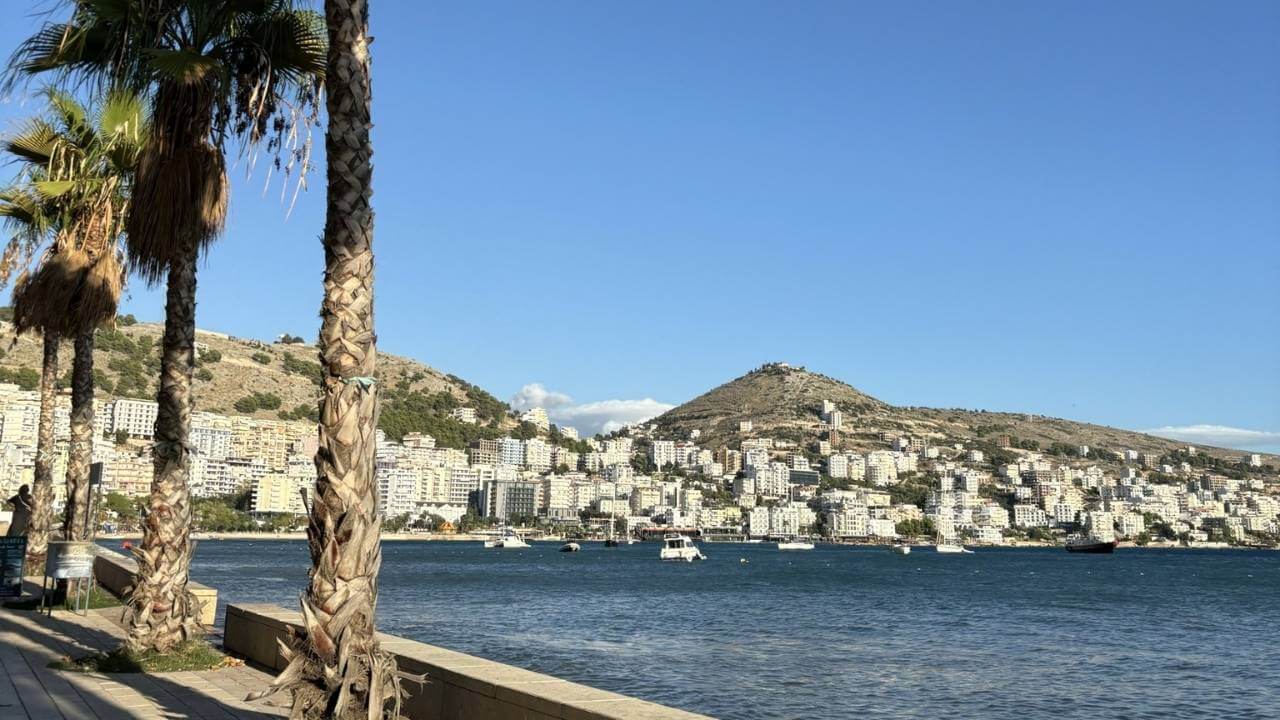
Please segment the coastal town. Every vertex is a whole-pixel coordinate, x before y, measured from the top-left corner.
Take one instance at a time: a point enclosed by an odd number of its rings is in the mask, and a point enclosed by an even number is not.
[[[808,536],[837,542],[890,543],[917,536],[939,537],[975,545],[1055,543],[1075,531],[1136,544],[1273,546],[1280,535],[1280,498],[1275,469],[1258,454],[1242,453],[1233,464],[1187,447],[1162,454],[1082,446],[1034,451],[1005,436],[977,445],[879,431],[880,448],[859,452],[842,449],[841,434],[847,430],[844,413],[829,400],[817,412],[814,443],[771,437],[748,421],[739,422],[737,447],[702,447],[696,430],[681,438],[663,437],[655,424],[643,423],[612,434],[582,439],[572,427],[556,427],[541,407],[517,416],[522,435],[476,440],[464,448],[439,446],[431,435],[411,431],[394,441],[378,430],[376,472],[382,516],[392,529],[441,535],[497,525],[521,525],[551,535],[600,536],[607,531],[637,535],[675,529],[708,539],[735,540]],[[257,525],[277,530],[305,525],[305,497],[315,483],[316,434],[313,423],[198,412],[192,418],[191,492],[196,498],[245,498],[246,511]],[[149,494],[153,467],[150,448],[158,406],[147,400],[120,398],[97,404],[92,460],[99,465],[102,494],[144,499]],[[7,494],[32,478],[39,410],[38,393],[0,383],[0,472]],[[55,413],[56,473],[65,471],[70,401],[60,396]],[[451,409],[450,423],[478,423],[474,407]],[[55,482],[55,512],[63,503],[64,486]],[[101,516],[108,530],[120,525],[109,510]]]

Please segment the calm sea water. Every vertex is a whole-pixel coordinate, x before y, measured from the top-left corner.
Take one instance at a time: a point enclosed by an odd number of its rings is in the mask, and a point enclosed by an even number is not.
[[[728,719],[947,718],[1280,718],[1280,552],[1122,550],[1111,556],[1072,556],[1060,550],[983,550],[970,556],[944,556],[921,550],[902,558],[884,549],[822,546],[808,553],[781,553],[769,545],[704,544],[709,560],[699,564],[662,564],[656,543],[609,549],[590,543],[578,554],[558,554],[555,542],[520,551],[485,550],[477,543],[385,543],[379,613],[382,630],[619,692]],[[303,542],[203,541],[199,546],[192,576],[219,589],[223,600],[296,605],[309,560]]]

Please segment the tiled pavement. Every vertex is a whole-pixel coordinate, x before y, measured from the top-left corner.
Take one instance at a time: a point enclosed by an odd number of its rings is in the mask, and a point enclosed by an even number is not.
[[[49,662],[63,656],[77,656],[118,647],[124,632],[117,623],[120,609],[93,610],[83,617],[69,612],[55,612],[53,619],[35,612],[0,609],[0,720],[116,720],[120,719],[187,718],[206,720],[258,720],[288,715],[284,708],[269,704],[288,702],[287,694],[250,704],[243,701],[247,693],[264,687],[272,676],[250,666],[228,667],[210,671],[143,674],[93,674],[58,671],[47,668]]]

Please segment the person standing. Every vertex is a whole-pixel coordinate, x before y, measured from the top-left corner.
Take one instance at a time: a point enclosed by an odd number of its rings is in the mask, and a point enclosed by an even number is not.
[[[8,499],[7,504],[13,505],[13,513],[11,522],[5,536],[25,536],[30,522],[33,506],[33,498],[28,485],[24,484],[18,489],[18,494]]]

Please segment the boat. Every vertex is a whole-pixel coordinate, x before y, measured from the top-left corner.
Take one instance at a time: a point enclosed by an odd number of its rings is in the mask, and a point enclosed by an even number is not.
[[[528,548],[531,546],[526,542],[510,527],[501,528],[499,537],[484,542],[484,547],[494,549],[517,549]]]
[[[1106,540],[1085,536],[1075,536],[1067,539],[1065,547],[1068,552],[1092,554],[1113,554],[1118,544],[1118,540]]]
[[[815,546],[813,543],[798,537],[794,537],[788,540],[784,540],[777,542],[777,549],[781,551],[800,551],[813,550]]]
[[[578,552],[581,550],[581,546],[576,542],[571,541],[564,544],[559,548],[559,552]]]
[[[911,546],[904,544],[896,544],[891,547],[891,551],[896,554],[903,555],[908,555],[911,551]]]
[[[666,534],[663,540],[663,546],[659,553],[662,561],[682,561],[689,562],[706,559],[690,538],[679,534]]]
[[[940,543],[935,546],[936,552],[946,554],[973,554],[973,551],[958,545],[947,543]]]

